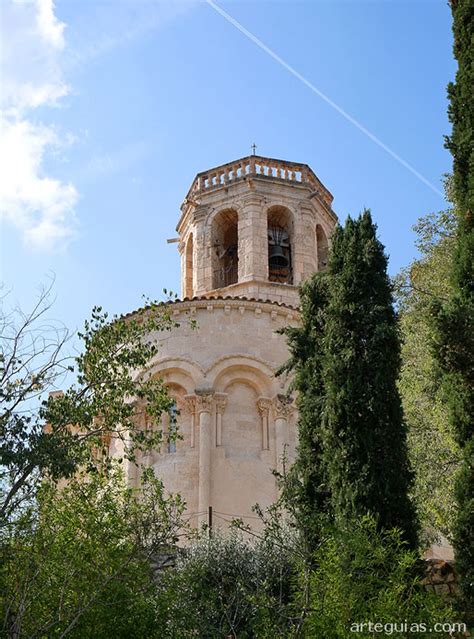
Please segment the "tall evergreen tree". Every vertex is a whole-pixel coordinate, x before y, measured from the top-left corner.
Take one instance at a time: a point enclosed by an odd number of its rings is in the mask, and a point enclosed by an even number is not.
[[[463,460],[457,483],[458,516],[454,532],[454,545],[464,606],[467,613],[474,617],[474,382],[474,334],[473,327],[474,305],[474,276],[473,267],[474,245],[474,102],[473,98],[474,76],[474,5],[471,0],[451,0],[453,18],[454,54],[458,62],[456,81],[447,87],[450,100],[449,116],[453,125],[451,137],[447,139],[447,145],[453,156],[453,173],[455,202],[457,214],[457,228],[456,247],[452,270],[453,295],[447,304],[439,304],[434,310],[437,333],[434,343],[435,354],[440,365],[444,394],[449,408],[451,425],[462,450]]]
[[[344,228],[336,229],[328,267],[330,290],[326,309],[323,364],[322,369],[325,391],[322,431],[323,445],[323,464],[326,470],[335,519],[347,520],[369,512],[383,529],[398,527],[411,548],[417,546],[417,526],[414,508],[408,496],[412,477],[407,456],[406,429],[396,382],[400,367],[400,345],[390,283],[387,273],[387,259],[368,210],[364,211],[358,220],[348,219]]]
[[[300,289],[301,311],[301,326],[287,328],[282,331],[287,337],[291,357],[280,372],[293,370],[295,375],[292,387],[298,391],[297,403],[299,414],[298,428],[299,438],[297,457],[288,475],[284,486],[283,497],[291,507],[300,524],[307,547],[310,552],[315,549],[320,538],[321,528],[329,511],[329,496],[322,463],[321,421],[324,408],[324,387],[322,370],[323,352],[323,342],[328,289],[328,281],[325,273],[317,273],[303,284]]]
[[[413,547],[417,544],[417,525],[414,509],[407,495],[412,477],[407,457],[406,430],[396,383],[400,365],[400,349],[390,284],[386,272],[387,260],[368,211],[357,220],[348,220],[344,228],[338,228],[334,235],[327,273],[317,273],[301,287],[301,327],[285,329],[291,356],[283,370],[292,370],[295,374],[293,386],[298,391],[299,441],[297,456],[285,486],[287,499],[300,521],[309,548],[315,549],[321,537],[322,525],[337,518],[344,523],[369,512],[373,515],[381,528],[400,527],[406,541]]]

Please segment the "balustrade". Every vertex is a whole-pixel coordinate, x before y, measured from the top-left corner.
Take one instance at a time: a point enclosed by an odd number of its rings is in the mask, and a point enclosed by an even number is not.
[[[195,179],[189,193],[191,195],[223,186],[248,176],[256,176],[310,184],[314,190],[321,191],[321,184],[313,173],[306,165],[302,164],[270,159],[258,156],[250,156],[236,162],[231,162],[198,175]]]

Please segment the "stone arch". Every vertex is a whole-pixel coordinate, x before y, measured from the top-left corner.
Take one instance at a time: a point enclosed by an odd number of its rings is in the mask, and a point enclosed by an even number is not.
[[[267,210],[267,233],[268,267],[268,277],[269,281],[289,284],[293,284],[294,244],[294,215],[288,207],[281,205],[272,205]]]
[[[193,282],[194,272],[194,258],[193,254],[194,248],[193,233],[190,233],[186,242],[185,251],[185,285],[184,296],[192,299],[194,292],[194,286]]]
[[[181,384],[182,380],[172,379],[169,381],[165,380],[165,384],[169,394],[172,399],[176,401],[177,407],[180,410],[184,409],[185,405],[185,397],[189,394],[187,388]]]
[[[259,360],[246,356],[226,356],[219,359],[208,372],[209,382],[216,392],[226,392],[226,389],[233,383],[237,382],[246,384],[252,387],[259,396],[269,396],[274,392],[274,372],[271,367]]]
[[[328,237],[321,224],[316,224],[316,247],[317,253],[318,271],[325,270],[327,267],[329,247],[328,242]]]
[[[204,377],[204,372],[201,366],[190,359],[182,357],[173,358],[170,357],[157,360],[145,371],[153,376],[159,376],[166,385],[171,384],[180,385],[185,389],[187,394],[192,394],[197,386],[201,384]]]
[[[238,241],[238,211],[234,208],[225,208],[214,215],[211,222],[211,255],[212,277],[212,285],[213,289],[222,288],[238,282],[238,262],[239,258]]]

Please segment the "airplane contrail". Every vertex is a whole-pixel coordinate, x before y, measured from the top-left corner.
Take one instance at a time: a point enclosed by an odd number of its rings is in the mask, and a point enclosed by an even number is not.
[[[212,0],[206,0],[207,4],[244,35],[272,58],[279,64],[317,95],[354,126],[381,148],[394,159],[433,191],[444,199],[444,194],[425,177],[410,164],[402,158],[363,125],[308,80],[251,32]]]

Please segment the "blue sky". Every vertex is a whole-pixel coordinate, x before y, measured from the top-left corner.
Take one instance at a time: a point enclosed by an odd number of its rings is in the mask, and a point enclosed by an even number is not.
[[[2,283],[25,308],[31,306],[40,285],[56,274],[54,316],[72,329],[80,326],[95,303],[113,312],[128,312],[141,304],[142,293],[156,299],[165,287],[179,292],[179,257],[175,246],[165,241],[174,236],[180,205],[196,172],[248,154],[254,141],[259,154],[308,163],[334,196],[334,208],[341,220],[370,206],[390,258],[392,275],[415,256],[413,226],[419,216],[445,207],[443,199],[229,23],[206,2],[80,1],[36,0],[27,4],[2,0],[4,98],[3,111],[2,175],[6,175],[2,195]],[[295,69],[442,191],[442,175],[451,170],[451,157],[443,147],[443,136],[449,132],[445,84],[454,77],[450,12],[446,1],[317,1],[225,2],[217,3]]]

